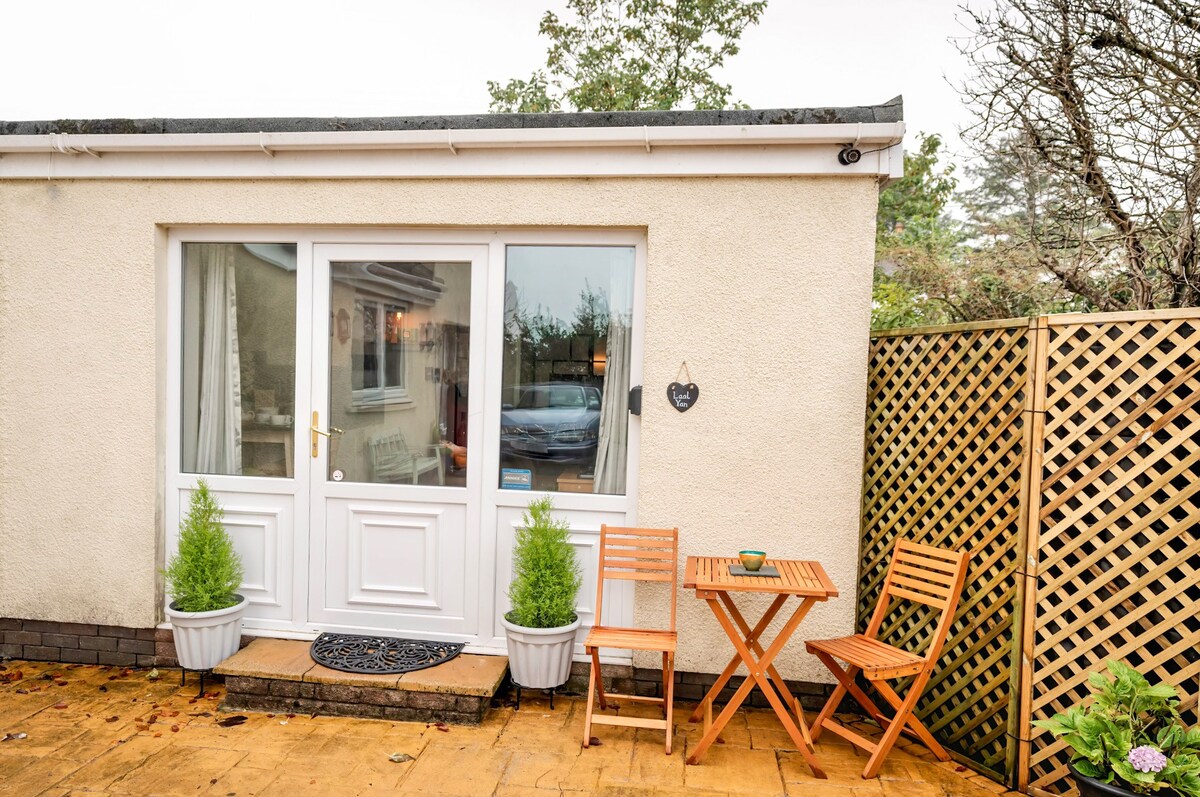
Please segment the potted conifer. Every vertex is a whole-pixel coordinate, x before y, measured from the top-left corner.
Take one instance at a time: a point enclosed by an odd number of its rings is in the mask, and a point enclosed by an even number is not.
[[[530,503],[516,534],[513,564],[513,577],[508,593],[512,609],[501,619],[506,632],[511,678],[517,686],[534,689],[552,689],[562,685],[569,678],[576,632],[581,623],[575,611],[577,593],[581,584],[581,572],[573,549],[568,540],[569,524],[552,516],[551,498],[545,497]]]
[[[184,669],[198,671],[209,670],[238,651],[246,599],[236,592],[242,583],[243,571],[242,563],[222,523],[223,511],[203,479],[191,495],[188,513],[181,523],[178,548],[164,572],[168,594],[173,599],[165,611],[171,622],[178,661]]]

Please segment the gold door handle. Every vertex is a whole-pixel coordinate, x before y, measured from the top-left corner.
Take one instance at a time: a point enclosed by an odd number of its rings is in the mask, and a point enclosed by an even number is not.
[[[312,416],[312,423],[310,427],[311,439],[311,456],[315,459],[319,454],[319,441],[321,436],[331,438],[336,435],[340,435],[344,434],[344,430],[331,426],[327,432],[319,428],[319,411],[313,411]]]

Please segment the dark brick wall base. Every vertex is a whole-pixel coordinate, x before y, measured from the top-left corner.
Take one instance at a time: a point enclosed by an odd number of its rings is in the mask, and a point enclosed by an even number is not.
[[[5,618],[0,618],[0,658],[131,667],[178,667],[172,631],[168,629],[140,628]],[[241,647],[245,647],[254,637],[242,636]]]
[[[169,666],[158,657],[157,637],[160,632],[152,628],[138,629],[114,626],[0,618],[0,657],[17,658],[29,660],[132,667]]]
[[[658,669],[613,665],[602,665],[605,688],[618,693],[657,697],[663,697],[662,671]],[[700,701],[716,681],[717,674],[678,672],[674,674],[674,695],[676,703],[694,704]],[[809,711],[820,711],[832,691],[834,686],[800,681],[786,681],[792,693],[799,698],[804,708]],[[591,664],[576,662],[572,667],[572,675],[563,691],[586,694]],[[743,676],[735,675],[719,694],[718,703],[727,703],[742,683]],[[754,688],[743,705],[768,708],[769,704],[761,691]]]
[[[229,676],[225,680],[227,694],[223,707],[227,709],[358,717],[413,722],[440,722],[469,725],[479,725],[490,703],[490,698],[373,687],[300,682],[236,676]]]

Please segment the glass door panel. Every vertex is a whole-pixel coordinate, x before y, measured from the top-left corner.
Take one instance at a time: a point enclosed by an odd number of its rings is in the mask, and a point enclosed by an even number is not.
[[[330,263],[329,402],[328,406],[329,444],[327,479],[337,482],[465,487],[466,479],[471,299],[471,262],[334,261]]]

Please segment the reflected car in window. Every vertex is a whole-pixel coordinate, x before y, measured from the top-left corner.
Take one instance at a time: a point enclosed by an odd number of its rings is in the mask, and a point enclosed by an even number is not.
[[[517,458],[563,462],[589,462],[593,460],[597,449],[602,394],[598,388],[574,383],[551,382],[519,386],[505,391],[518,395],[516,404],[503,404],[501,416],[501,454]]]

